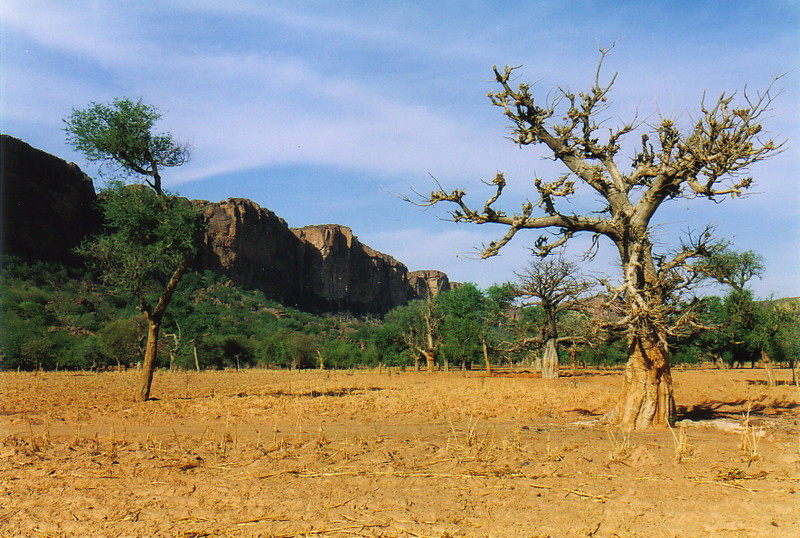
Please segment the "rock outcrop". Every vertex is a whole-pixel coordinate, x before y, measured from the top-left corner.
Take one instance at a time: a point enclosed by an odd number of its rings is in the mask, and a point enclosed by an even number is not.
[[[195,202],[203,206],[203,217],[207,225],[207,230],[203,238],[199,256],[199,267],[228,275],[235,284],[248,288],[262,290],[269,297],[286,305],[303,306],[302,302],[304,275],[305,246],[289,228],[285,222],[272,212],[247,199],[232,198],[219,203]]]
[[[195,202],[204,205],[203,214],[207,227],[198,261],[200,268],[226,274],[236,285],[263,290],[267,296],[285,304],[316,312],[349,312],[355,314],[382,314],[406,302],[411,294],[405,265],[391,257],[362,244],[349,228],[333,224],[291,229],[275,214],[247,199],[229,199],[220,203]]]
[[[419,271],[409,274],[404,264],[361,243],[349,228],[333,224],[292,229],[277,215],[249,200],[233,198],[217,203],[194,201],[201,209],[208,230],[200,237],[196,268],[225,274],[236,284],[247,288],[263,290],[268,297],[287,305],[314,312],[347,312],[355,314],[383,314],[411,299],[433,297],[453,286],[441,271]],[[102,229],[102,220],[95,203],[97,198],[91,180],[76,166],[9,136],[2,134],[2,253],[30,260],[37,259],[70,263],[78,261],[72,251],[85,237]]]
[[[293,230],[297,237],[306,244],[303,303],[314,310],[329,311],[346,311],[358,314],[383,313],[406,302],[408,297],[407,267],[390,256],[377,251],[361,243],[348,227],[332,224],[303,227]]]
[[[425,300],[434,298],[443,292],[451,291],[452,287],[448,277],[444,272],[436,270],[421,270],[408,272],[408,280],[411,293],[410,299],[421,299]]]
[[[71,251],[87,236],[101,229],[101,216],[95,205],[96,196],[91,179],[76,165],[35,148],[16,138],[3,134],[0,138],[0,192],[2,220],[0,224],[2,241],[0,252],[28,260],[72,262],[78,258]]]

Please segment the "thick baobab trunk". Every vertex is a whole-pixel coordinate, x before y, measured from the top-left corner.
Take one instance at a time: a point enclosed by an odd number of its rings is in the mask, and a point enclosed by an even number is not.
[[[435,363],[435,354],[434,349],[428,348],[423,353],[426,360],[427,370],[430,373],[434,371]]]
[[[142,367],[141,383],[139,395],[139,401],[146,401],[149,399],[155,367],[161,322],[148,317],[148,328],[147,339]]]
[[[546,343],[542,355],[542,377],[546,379],[553,379],[559,377],[559,363],[556,339],[550,337]]]
[[[668,351],[665,339],[655,334],[633,336],[629,344],[629,356],[626,368],[622,396],[615,410],[608,417],[629,429],[643,429],[659,425],[666,425],[672,422],[675,416],[675,405]]]

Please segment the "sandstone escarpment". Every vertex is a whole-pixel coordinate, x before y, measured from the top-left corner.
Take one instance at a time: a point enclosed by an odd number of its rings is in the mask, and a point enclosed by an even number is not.
[[[411,295],[405,266],[393,258],[362,244],[349,228],[333,224],[291,229],[275,214],[247,199],[231,199],[218,203],[198,202],[204,205],[203,214],[207,227],[199,259],[199,267],[228,275],[236,285],[263,290],[267,296],[285,304],[316,312],[348,312],[356,314],[382,314],[406,302]]]
[[[297,237],[306,244],[305,271],[303,303],[315,310],[330,311],[347,311],[359,314],[384,313],[397,306],[406,303],[408,295],[407,267],[391,257],[362,244],[348,227],[333,224],[309,226],[293,230]]]
[[[35,148],[16,138],[3,134],[0,138],[0,199],[2,199],[1,248],[2,253],[30,260],[69,262],[77,259],[72,250],[87,236],[101,229],[101,216],[95,205],[96,196],[91,179],[76,165]]]
[[[196,268],[223,274],[242,287],[263,290],[268,297],[284,304],[315,312],[347,312],[355,314],[383,314],[411,299],[432,297],[453,287],[441,271],[419,271],[409,274],[404,264],[361,243],[349,228],[333,224],[292,229],[276,214],[247,199],[232,198],[218,203],[196,201],[207,226],[206,232],[200,237]],[[71,263],[80,261],[71,251],[87,236],[102,231],[102,219],[95,203],[97,199],[91,180],[76,165],[34,148],[13,137],[2,134],[2,253],[30,260],[58,261]]]
[[[199,261],[201,268],[226,274],[238,285],[248,288],[262,290],[267,296],[284,304],[302,306],[304,245],[290,230],[285,222],[272,212],[249,200],[232,198],[218,203],[196,202],[204,205],[203,217],[208,227],[200,250]]]
[[[434,298],[443,292],[451,291],[452,287],[448,277],[444,272],[436,270],[421,270],[408,272],[408,280],[411,291],[411,299],[421,299],[425,300]]]

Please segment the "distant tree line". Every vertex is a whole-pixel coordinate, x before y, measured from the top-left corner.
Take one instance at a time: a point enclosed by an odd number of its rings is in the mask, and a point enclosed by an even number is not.
[[[316,316],[268,300],[262,292],[241,289],[219,274],[187,272],[184,278],[186,293],[176,294],[162,324],[156,366],[171,369],[320,368],[332,369],[390,367],[429,369],[490,369],[505,366],[535,368],[547,343],[552,321],[541,304],[526,305],[520,298],[522,283],[497,285],[483,290],[470,283],[428,300],[413,301],[390,312],[382,319],[338,315]],[[94,273],[57,264],[4,259],[0,287],[2,369],[10,370],[101,370],[136,366],[142,359],[147,336],[147,322],[136,313],[137,299],[132,292],[105,287]],[[754,301],[748,290],[734,290],[724,297],[706,297],[692,307],[699,311],[698,326],[714,327],[670,340],[675,362],[687,364],[711,363],[739,366],[765,361],[795,365],[800,351],[800,317],[797,301]],[[557,349],[561,362],[576,367],[622,365],[628,356],[624,339],[591,332],[595,323],[589,311],[565,310],[556,314],[564,344]]]

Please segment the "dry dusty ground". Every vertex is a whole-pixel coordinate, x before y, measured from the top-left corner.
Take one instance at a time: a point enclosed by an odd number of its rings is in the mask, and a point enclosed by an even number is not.
[[[610,405],[621,383],[620,373],[597,373],[549,381],[526,375],[487,377],[479,373],[287,372],[252,370],[240,372],[156,373],[153,402],[134,403],[136,373],[0,373],[2,400],[0,459],[0,536],[395,536],[434,537],[629,536],[664,537],[800,536],[800,393],[786,382],[790,372],[779,371],[780,386],[767,390],[760,370],[695,370],[675,372],[677,399],[693,422],[681,428],[630,434],[599,424],[595,419]],[[750,423],[742,417],[750,405]]]

